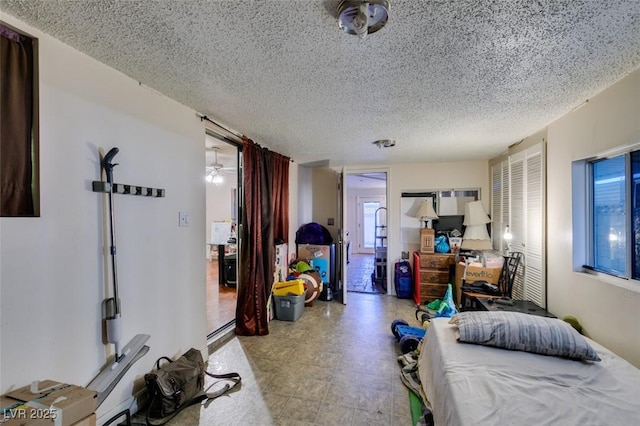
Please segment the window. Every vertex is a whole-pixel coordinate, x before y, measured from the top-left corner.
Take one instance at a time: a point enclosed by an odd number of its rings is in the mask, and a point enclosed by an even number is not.
[[[580,232],[580,210],[584,210],[583,227],[585,252],[578,256],[574,252],[574,263],[582,257],[583,261],[581,266],[617,277],[636,279],[640,279],[640,151],[629,150],[600,158],[574,162],[574,191],[580,191],[580,170],[584,170],[584,197],[574,195],[574,222],[578,221],[578,228],[574,225],[574,235]],[[574,248],[579,244],[581,236],[574,238]]]
[[[627,232],[625,216],[625,155],[594,161],[591,166],[591,190],[592,194],[591,225],[593,238],[592,243],[593,260],[590,265],[595,269],[615,275],[625,276],[627,271],[626,264],[625,236]]]
[[[380,203],[376,201],[377,202],[369,202],[365,201],[363,204],[363,220],[364,224],[363,239],[363,248],[373,248],[375,243],[375,230],[377,209],[380,207]]]

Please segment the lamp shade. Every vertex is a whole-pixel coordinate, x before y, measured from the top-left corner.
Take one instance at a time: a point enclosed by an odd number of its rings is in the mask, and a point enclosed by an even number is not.
[[[470,225],[466,227],[463,238],[465,240],[471,239],[476,240],[491,240],[491,237],[489,236],[487,228],[485,224],[479,225]]]
[[[460,248],[466,250],[492,250],[492,242],[487,230],[486,224],[481,224],[479,225],[470,225],[466,227],[464,234],[462,243]]]
[[[481,201],[473,201],[465,204],[465,213],[463,225],[467,226],[478,225],[484,225],[491,222],[482,205]]]
[[[436,213],[431,202],[423,200],[420,206],[415,215],[415,217],[424,220],[438,219],[439,218]]]

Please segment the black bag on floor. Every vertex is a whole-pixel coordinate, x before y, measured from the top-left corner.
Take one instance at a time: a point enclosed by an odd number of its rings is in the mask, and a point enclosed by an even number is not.
[[[156,370],[144,375],[146,387],[150,400],[146,416],[147,425],[162,425],[169,421],[184,408],[197,403],[206,399],[212,399],[224,394],[241,382],[241,376],[237,373],[230,373],[218,375],[207,372],[201,354],[197,349],[191,348],[177,360],[173,361],[167,357],[161,357],[156,362]],[[227,384],[216,392],[204,393],[204,374],[213,378],[229,380],[232,384]],[[162,419],[162,423],[151,423],[149,418]],[[160,367],[162,360],[169,362]]]

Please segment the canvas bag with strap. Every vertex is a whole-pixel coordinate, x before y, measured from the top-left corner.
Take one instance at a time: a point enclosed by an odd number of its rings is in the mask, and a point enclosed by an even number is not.
[[[237,385],[241,383],[241,378],[238,373],[214,374],[207,372],[201,354],[197,349],[191,348],[177,360],[173,361],[167,357],[161,357],[156,362],[156,369],[152,372],[145,375],[145,382],[150,401],[146,415],[147,425],[162,425],[169,421],[184,408],[204,400],[216,398],[226,393]],[[217,390],[204,393],[204,378],[205,374],[213,378],[227,381],[223,387]],[[163,421],[151,423],[151,418]],[[160,365],[162,360],[168,361],[164,365]]]

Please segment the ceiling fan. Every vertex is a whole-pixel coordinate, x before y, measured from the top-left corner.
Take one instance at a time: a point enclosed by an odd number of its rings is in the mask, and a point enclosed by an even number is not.
[[[210,165],[206,167],[206,180],[213,183],[217,185],[221,184],[224,180],[222,173],[235,170],[235,168],[229,167],[224,167],[224,165],[218,162],[217,154],[218,154],[219,147],[212,147],[206,149],[209,151],[214,151],[215,157],[214,162]]]

